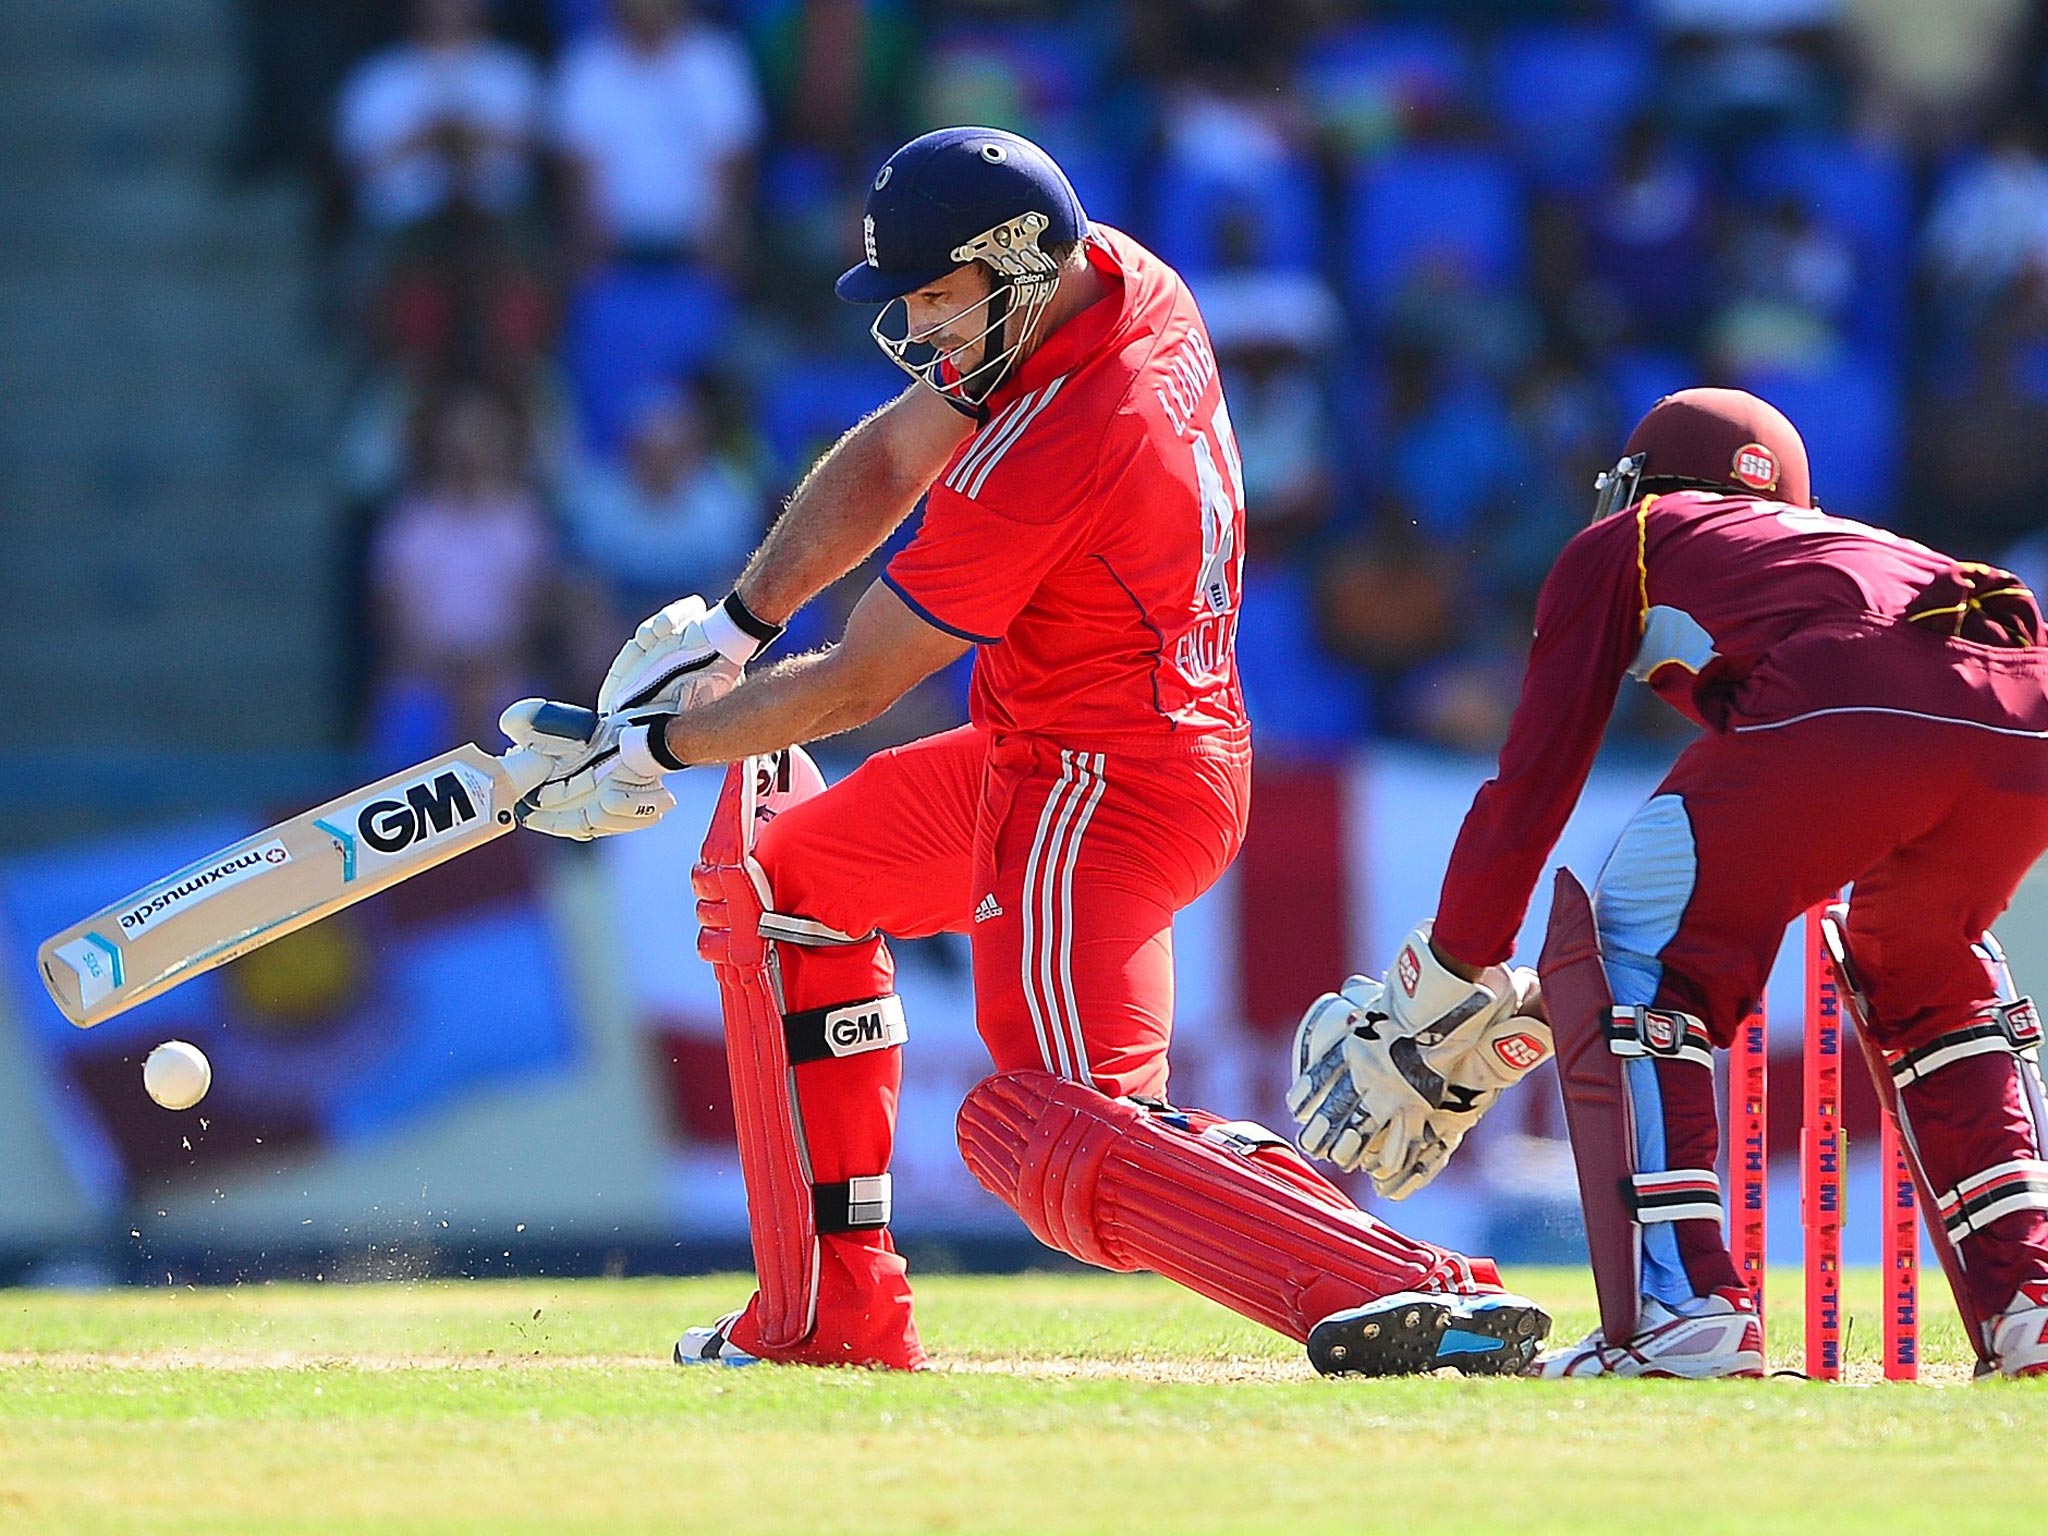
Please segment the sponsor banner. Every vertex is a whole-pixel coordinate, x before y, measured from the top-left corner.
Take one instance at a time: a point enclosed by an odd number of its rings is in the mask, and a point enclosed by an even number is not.
[[[143,892],[119,914],[122,936],[132,940],[142,936],[160,923],[192,909],[215,894],[255,876],[290,863],[291,854],[282,841],[273,838],[264,843],[233,849],[206,863],[183,871],[156,888]]]
[[[69,1191],[125,1234],[129,1209],[180,1210],[289,1243],[317,1230],[348,1244],[398,1210],[426,1242],[480,1210],[506,1211],[551,1242],[614,1241],[659,1220],[681,1244],[746,1234],[715,979],[699,957],[690,873],[721,775],[703,768],[668,778],[680,806],[659,824],[566,859],[549,839],[507,837],[90,1031],[77,1031],[46,1001],[34,964],[35,941],[171,867],[193,879],[260,818],[194,824],[0,860],[0,990],[8,1001],[0,1051],[29,1110],[0,1115],[0,1164],[56,1171],[0,1188],[0,1243],[36,1231],[23,1202]],[[1324,768],[1275,762],[1262,770],[1252,843],[1217,887],[1175,918],[1176,1010],[1171,1097],[1292,1136],[1284,1105],[1289,1034],[1303,1007],[1347,972],[1390,965],[1414,922],[1431,913],[1459,819],[1490,763],[1391,749]],[[896,945],[900,1010],[848,1003],[822,1022],[829,1050],[873,1049],[907,1035],[893,1176],[895,1229],[913,1239],[1022,1236],[1022,1226],[962,1168],[953,1131],[960,1102],[991,1066],[975,1026],[970,944],[964,933]],[[1381,1214],[1420,1238],[1501,1256],[1570,1260],[1576,1195],[1550,1068],[1503,1100],[1436,1183]],[[334,822],[363,857],[393,858],[444,837],[495,811],[485,786],[435,770],[349,801]],[[1555,858],[1593,877],[1620,827],[1656,783],[1655,765],[1599,770]],[[215,1060],[215,1090],[198,1112],[178,1116],[149,1104],[136,1076],[141,1054],[169,1036],[194,1040]],[[2048,947],[2048,870],[2000,925],[2021,975]],[[1781,1059],[1798,1040],[1801,978],[1796,956],[1779,968],[1786,991],[1771,1019]],[[122,938],[112,922],[66,962],[111,978]],[[1522,959],[1540,945],[1547,880],[1521,936]],[[1772,1238],[1797,1243],[1797,1200],[1782,1197]],[[1517,1068],[1539,1047],[1512,1035],[1497,1046]],[[556,885],[543,906],[528,869],[552,870]],[[1796,1127],[1777,1120],[1772,1145],[1796,1146]],[[1797,1094],[1773,1096],[1775,1112],[1797,1116]],[[534,1193],[543,1166],[553,1195]]]
[[[1491,764],[1421,752],[1388,751],[1329,766],[1275,764],[1264,771],[1253,799],[1262,811],[1237,867],[1175,921],[1176,1009],[1170,1091],[1174,1100],[1292,1131],[1284,1106],[1288,1040],[1304,1006],[1347,974],[1390,964],[1413,923],[1431,914],[1458,822]],[[709,1200],[706,1191],[738,1187],[716,985],[694,952],[695,926],[687,876],[720,782],[718,770],[694,770],[667,780],[680,805],[660,826],[598,845],[617,925],[616,960],[670,1102],[673,1217],[684,1232],[731,1237],[743,1230],[743,1202]],[[969,947],[956,935],[896,945],[898,993],[908,1025],[895,1156],[896,1228],[905,1234],[1013,1233],[1015,1216],[981,1191],[959,1162],[953,1122],[962,1098],[991,1067],[974,1025]],[[1619,829],[1660,776],[1655,765],[1598,772],[1559,852],[1591,876]],[[1562,1132],[1545,1076],[1474,1134],[1475,1151],[1446,1175],[1439,1199],[1485,1186],[1486,1143]],[[872,1048],[881,1026],[869,1005],[848,1009],[830,1049]],[[1506,1063],[1521,1067],[1542,1049],[1532,1038],[1511,1036],[1498,1044]],[[1542,903],[1523,931],[1529,953],[1541,945]],[[845,764],[827,764],[828,780],[844,774]]]

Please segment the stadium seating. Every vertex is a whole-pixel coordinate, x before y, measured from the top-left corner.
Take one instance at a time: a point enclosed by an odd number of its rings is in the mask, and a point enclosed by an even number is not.
[[[699,370],[718,352],[733,322],[733,301],[720,282],[702,271],[681,267],[646,268],[622,267],[598,274],[573,296],[565,327],[564,360],[589,446],[602,452],[615,444],[635,403],[660,380]]]
[[[1523,165],[1539,183],[1577,190],[1589,186],[1600,171],[1617,131],[1645,105],[1653,82],[1649,49],[1630,33],[1604,28],[1520,28],[1503,34],[1492,52],[1488,106],[1505,130]]]
[[[1090,219],[1134,231],[1139,216],[1133,184],[1134,167],[1130,158],[1109,146],[1102,135],[1075,132],[1058,126],[1042,134],[1040,141],[1065,171]]]
[[[1739,180],[1743,190],[1766,196],[1791,196],[1852,242],[1858,265],[1858,297],[1851,309],[1851,336],[1862,346],[1896,354],[1905,342],[1913,236],[1911,168],[1902,154],[1889,146],[1824,135],[1797,135],[1760,144],[1746,157]]]
[[[1159,253],[1192,277],[1230,264],[1308,273],[1320,269],[1323,246],[1321,194],[1312,164],[1297,156],[1268,166],[1248,176],[1223,176],[1170,159],[1160,168],[1149,227]]]
[[[1903,388],[1895,370],[1881,357],[1853,354],[1832,367],[1814,373],[1757,375],[1736,382],[1777,406],[1798,426],[1808,446],[1815,499],[1827,510],[1869,521],[1886,522],[1894,511],[1903,467]]]
[[[1334,663],[1320,648],[1314,630],[1313,582],[1302,567],[1247,564],[1244,579],[1244,616],[1238,635],[1238,660],[1248,708],[1257,724],[1259,748],[1295,756],[1342,753],[1370,725],[1363,678]]]
[[[1632,425],[1662,396],[1703,382],[1699,366],[1680,352],[1648,348],[1619,350],[1607,359],[1604,381],[1613,395],[1621,422]]]
[[[1306,47],[1297,72],[1301,93],[1331,141],[1356,153],[1382,147],[1403,138],[1414,123],[1455,110],[1471,90],[1472,74],[1467,52],[1454,30],[1437,24],[1413,22],[1342,28],[1322,36]]]
[[[870,357],[847,357],[833,354],[801,355],[784,362],[763,386],[758,423],[774,461],[778,476],[792,484],[823,449],[860,418],[902,390],[908,381],[903,373],[874,351]]]
[[[1480,149],[1420,147],[1399,150],[1355,168],[1350,181],[1347,252],[1352,295],[1369,317],[1380,317],[1401,289],[1429,265],[1448,261],[1479,288],[1505,285],[1521,278],[1525,256],[1524,194],[1512,166],[1500,154]]]

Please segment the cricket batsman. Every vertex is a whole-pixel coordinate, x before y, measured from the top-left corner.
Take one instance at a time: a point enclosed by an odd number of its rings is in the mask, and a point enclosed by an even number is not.
[[[865,201],[865,260],[837,280],[841,298],[879,307],[873,334],[915,383],[848,433],[813,469],[723,602],[684,598],[643,624],[604,682],[600,736],[538,792],[530,827],[581,838],[644,826],[672,805],[661,778],[688,764],[731,764],[694,879],[705,954],[719,975],[759,1289],[739,1311],[682,1337],[678,1363],[774,1361],[914,1369],[924,1363],[904,1262],[892,1244],[890,1163],[907,1026],[884,936],[970,935],[978,1027],[995,1067],[960,1107],[956,1135],[967,1167],[1045,1243],[1108,1270],[1153,1270],[1299,1341],[1336,1315],[1346,1336],[1322,1367],[1373,1374],[1456,1365],[1475,1372],[1520,1372],[1549,1323],[1533,1304],[1504,1292],[1492,1265],[1406,1238],[1365,1214],[1269,1130],[1167,1102],[1173,920],[1233,859],[1246,826],[1251,744],[1234,657],[1245,531],[1242,471],[1204,322],[1178,274],[1121,232],[1089,223],[1066,176],[1039,147],[1007,132],[954,127],[912,140],[878,170]],[[971,724],[874,756],[828,789],[797,744],[860,725],[972,647]],[[921,527],[854,608],[840,643],[740,678],[801,605],[863,562],[924,498]],[[564,751],[530,729],[531,701],[506,714],[513,739]]]
[[[1620,835],[1591,896],[1561,869],[1540,969],[1581,1191],[1602,1327],[1536,1363],[1541,1376],[1758,1376],[1764,1369],[1761,1330],[1725,1245],[1712,1062],[1757,1001],[1789,921],[1853,883],[1836,962],[1843,998],[1904,1146],[1982,1373],[2048,1374],[2048,1168],[2034,1006],[2014,993],[1989,929],[2048,843],[2048,654],[2036,599],[2015,577],[1817,509],[1803,440],[1777,409],[1738,390],[1690,389],[1658,401],[1597,485],[1593,521],[1564,548],[1539,597],[1535,643],[1497,775],[1480,790],[1457,838],[1435,916],[1408,936],[1383,984],[1357,977],[1313,1006],[1298,1035],[1294,1108],[1304,1149],[1370,1175],[1396,1197],[1428,1181],[1498,1094],[1549,1055],[1550,1039],[1527,1017],[1503,1020],[1492,1003],[1533,888],[1582,788],[1623,677],[1635,677],[1704,728]]]

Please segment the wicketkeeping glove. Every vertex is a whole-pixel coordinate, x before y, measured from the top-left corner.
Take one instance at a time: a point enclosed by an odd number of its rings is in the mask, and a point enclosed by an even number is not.
[[[1368,1169],[1380,1194],[1397,1200],[1431,1182],[1470,1131],[1507,1089],[1553,1053],[1548,1023],[1530,1014],[1500,1014],[1481,1025],[1469,1025],[1438,1046],[1419,1052],[1415,1061],[1442,1078],[1442,1103],[1423,1117],[1419,1131],[1402,1144],[1389,1135],[1376,1142],[1373,1166]],[[1427,1079],[1421,1091],[1428,1096]],[[1529,974],[1517,971],[1517,980]]]
[[[1312,1004],[1295,1036],[1295,1078],[1287,1095],[1305,1153],[1370,1176],[1381,1195],[1399,1199],[1430,1181],[1503,1091],[1552,1054],[1547,1023],[1523,1010],[1538,1007],[1535,975],[1525,970],[1500,970],[1490,986],[1444,980],[1441,965],[1405,954],[1396,962],[1417,985],[1391,988],[1359,975]],[[1426,942],[1426,930],[1418,930],[1409,947]]]

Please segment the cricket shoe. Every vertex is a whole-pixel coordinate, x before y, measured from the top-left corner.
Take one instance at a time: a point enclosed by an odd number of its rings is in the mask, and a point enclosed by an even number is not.
[[[760,1363],[760,1359],[733,1346],[729,1339],[730,1330],[742,1314],[735,1311],[708,1327],[689,1328],[674,1347],[673,1357],[675,1364],[685,1366],[710,1365],[729,1367],[751,1366]]]
[[[1520,1375],[1526,1371],[1552,1320],[1530,1300],[1501,1290],[1478,1295],[1413,1291],[1399,1293],[1327,1316],[1314,1326],[1307,1341],[1308,1358],[1320,1374],[1379,1376],[1418,1374],[1449,1367],[1469,1375]]]
[[[1991,1321],[1991,1366],[2001,1375],[2010,1378],[2048,1376],[2048,1282],[2032,1281],[2024,1283],[2009,1307]]]
[[[1640,1330],[1629,1340],[1610,1344],[1598,1329],[1574,1346],[1551,1351],[1538,1358],[1529,1374],[1546,1379],[1602,1376],[1682,1379],[1755,1378],[1765,1375],[1762,1329],[1747,1292],[1720,1290],[1703,1299],[1701,1312],[1683,1316],[1647,1295],[1640,1301]]]

